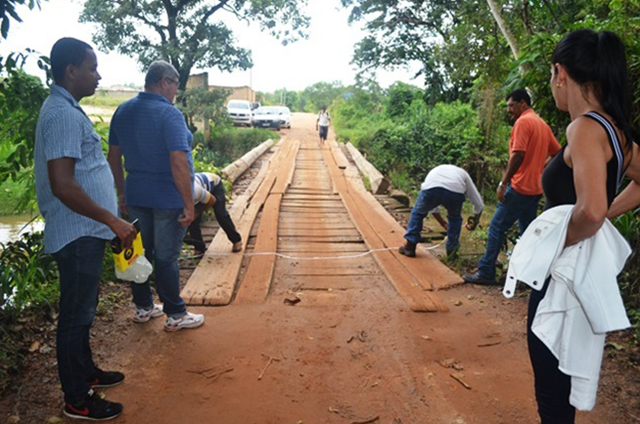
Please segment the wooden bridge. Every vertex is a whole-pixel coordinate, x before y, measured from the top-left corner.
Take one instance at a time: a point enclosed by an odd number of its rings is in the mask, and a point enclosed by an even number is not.
[[[311,137],[294,138],[286,136],[274,147],[275,151],[243,194],[236,199],[230,212],[244,243],[244,254],[230,254],[230,243],[223,232],[219,231],[182,291],[182,297],[191,305],[222,305],[264,302],[269,294],[275,292],[339,301],[340,293],[369,289],[374,280],[392,285],[413,311],[424,312],[447,311],[446,307],[433,292],[462,282],[461,278],[428,252],[422,250],[415,259],[398,254],[397,248],[404,243],[404,230],[365,187],[355,166],[350,163],[334,140],[328,140],[323,147]],[[249,234],[255,234],[255,242],[248,246],[246,241],[254,239]]]

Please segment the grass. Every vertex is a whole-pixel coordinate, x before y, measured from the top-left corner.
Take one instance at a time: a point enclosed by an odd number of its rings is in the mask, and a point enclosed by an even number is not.
[[[23,204],[23,201],[26,189],[26,182],[16,182],[8,180],[1,184],[0,185],[0,216],[5,216],[21,214],[27,211],[28,205]]]
[[[81,105],[88,105],[105,108],[111,108],[115,109],[122,103],[138,94],[132,91],[130,95],[121,94],[123,95],[108,95],[102,91],[98,91],[92,96],[83,98],[80,102]]]

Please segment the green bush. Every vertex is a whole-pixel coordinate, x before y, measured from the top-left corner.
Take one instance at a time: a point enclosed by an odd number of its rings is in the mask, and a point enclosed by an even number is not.
[[[18,177],[15,181],[11,180],[7,180],[0,184],[0,216],[5,216],[9,215],[22,214],[30,209],[32,197],[30,185],[26,178]]]
[[[58,280],[58,272],[52,257],[44,253],[43,232],[38,232],[22,234],[21,239],[4,245],[0,243],[1,252],[0,257],[0,305],[5,312],[12,309],[16,314],[26,308],[39,308],[45,306],[50,309],[57,299],[59,291]]]
[[[369,138],[361,137],[357,140],[357,146],[380,171],[392,177],[401,175],[414,181],[414,187],[418,186],[430,169],[441,164],[451,164],[466,167],[479,152],[480,134],[477,123],[478,115],[469,104],[458,102],[448,104],[440,103],[430,108],[420,97],[413,99],[404,112],[401,119],[379,121],[379,126]],[[397,180],[394,185],[399,186]]]
[[[640,254],[638,251],[640,247],[640,209],[636,209],[620,216],[613,220],[615,226],[630,244],[633,249],[632,255],[628,260],[622,273],[619,279],[619,283],[622,295],[636,335],[636,339],[640,341]]]
[[[268,139],[279,139],[278,133],[270,130],[253,128],[238,128],[230,127],[212,126],[209,140],[205,142],[204,137],[196,135],[194,147],[201,146],[198,151],[198,160],[203,163],[213,165],[219,168],[222,168],[239,158],[252,149]]]

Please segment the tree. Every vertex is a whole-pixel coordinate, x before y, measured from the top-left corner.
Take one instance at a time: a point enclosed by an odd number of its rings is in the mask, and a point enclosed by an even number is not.
[[[342,0],[342,4],[350,10],[350,21],[363,21],[369,34],[359,42],[354,53],[353,62],[363,71],[402,66],[416,60],[423,65],[420,73],[425,79],[425,99],[429,104],[456,99],[470,99],[473,90],[492,89],[496,83],[502,84],[514,67],[522,49],[536,34],[563,33],[574,21],[602,6],[591,0],[544,0],[534,2],[530,0],[489,0],[482,2],[467,0]]]
[[[117,51],[125,55],[136,56],[141,65],[146,67],[154,60],[161,59],[169,61],[180,73],[179,88],[184,90],[192,68],[196,66],[204,68],[217,68],[223,71],[244,70],[252,66],[251,55],[247,49],[237,46],[231,30],[220,20],[232,16],[242,21],[258,23],[262,29],[269,32],[286,44],[305,36],[309,19],[300,12],[300,5],[306,5],[307,0],[134,0],[87,0],[80,21],[97,23],[99,29],[92,39],[98,46],[109,51]]]
[[[185,100],[184,104],[179,107],[187,119],[187,124],[194,133],[197,127],[195,121],[203,122],[205,127],[205,138],[207,135],[207,128],[211,125],[217,126],[227,123],[228,119],[227,110],[225,106],[226,99],[231,93],[231,91],[222,89],[208,90],[205,88],[192,88],[186,90],[184,94]]]
[[[28,49],[23,53],[11,53],[6,58],[0,57],[0,71],[7,76],[0,80],[0,139],[0,183],[10,178],[31,178],[32,176],[20,172],[33,165],[33,152],[35,140],[35,131],[38,114],[42,103],[48,94],[48,89],[44,87],[38,78],[25,74],[22,69],[27,59],[34,53]],[[27,3],[26,0],[0,0],[0,34],[2,38],[7,39],[10,26],[10,19],[23,22],[15,10],[15,6],[27,4],[28,8],[40,7],[40,0],[31,0]],[[37,60],[38,65],[42,70],[48,71],[48,57],[40,56]]]
[[[335,100],[339,98],[347,91],[340,81],[334,81],[332,82],[318,82],[304,89],[299,98],[299,102],[304,105],[303,110],[309,112],[318,112],[323,105],[329,107],[333,102]]]
[[[22,20],[17,13],[15,9],[15,5],[22,5],[26,4],[29,9],[36,7],[40,8],[40,0],[28,0],[28,4],[26,0],[0,0],[0,36],[5,39],[7,39],[10,26],[10,18],[11,18],[18,22],[22,22]]]

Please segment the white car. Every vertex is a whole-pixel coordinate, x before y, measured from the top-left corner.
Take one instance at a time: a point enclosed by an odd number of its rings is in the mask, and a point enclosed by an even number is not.
[[[252,122],[252,114],[251,105],[249,101],[243,100],[231,100],[227,106],[227,112],[234,125],[242,125],[251,126]]]
[[[261,107],[253,111],[253,119],[252,124],[254,127],[267,128],[273,128],[279,130],[283,125],[282,121],[281,123],[280,107],[270,106],[265,106]]]
[[[279,112],[278,114],[281,121],[281,126],[287,128],[291,129],[291,113],[289,108],[284,106],[279,106],[277,107]]]

